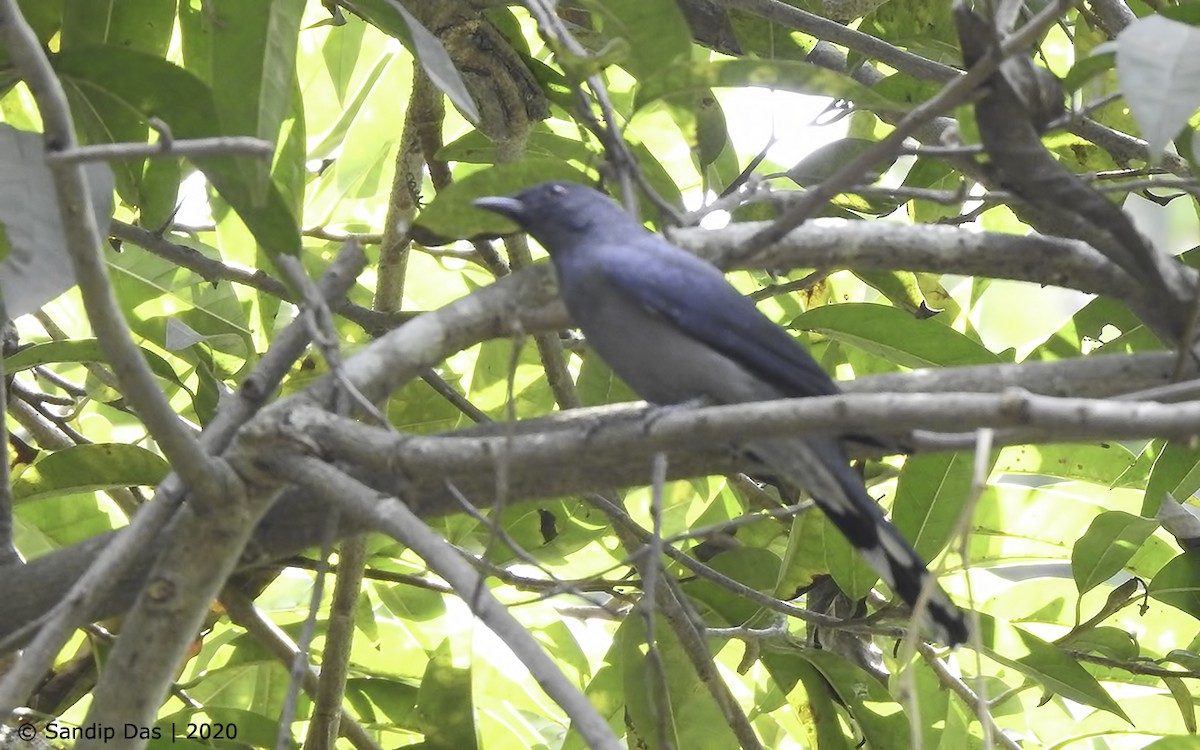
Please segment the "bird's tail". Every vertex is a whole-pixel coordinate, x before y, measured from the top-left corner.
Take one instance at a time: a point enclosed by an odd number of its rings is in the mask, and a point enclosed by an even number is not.
[[[870,496],[860,478],[851,468],[840,444],[832,439],[780,439],[751,444],[750,451],[773,472],[810,492],[815,502],[885,582],[910,607],[915,605],[928,580],[930,588],[925,620],[940,642],[956,647],[967,640],[968,628],[963,612],[953,604],[939,585],[933,581],[925,563]]]

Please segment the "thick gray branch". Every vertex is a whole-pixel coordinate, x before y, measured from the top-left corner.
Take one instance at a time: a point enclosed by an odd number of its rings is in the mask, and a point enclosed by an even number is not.
[[[900,225],[884,222],[806,223],[751,258],[738,258],[739,267],[847,269],[866,271],[900,270],[980,276],[1064,287],[1120,299],[1138,290],[1130,278],[1086,243],[1035,234],[1024,236],[975,232],[942,225]],[[735,223],[719,230],[677,229],[669,233],[673,242],[703,257],[715,258],[725,254],[729,248],[741,246],[770,223],[762,222]]]

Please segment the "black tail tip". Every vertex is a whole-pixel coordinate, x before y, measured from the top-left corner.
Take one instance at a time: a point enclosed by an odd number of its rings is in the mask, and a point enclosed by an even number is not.
[[[964,612],[951,604],[932,601],[929,605],[929,618],[938,640],[954,649],[968,641],[970,634],[970,630]]]

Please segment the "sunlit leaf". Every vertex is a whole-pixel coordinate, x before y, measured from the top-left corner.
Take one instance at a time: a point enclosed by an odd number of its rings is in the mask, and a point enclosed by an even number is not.
[[[1156,599],[1190,614],[1195,617],[1200,617],[1200,551],[1192,550],[1180,554],[1160,570],[1150,583],[1149,594]]]
[[[1147,141],[1152,160],[1156,159],[1200,105],[1200,56],[1194,53],[1200,43],[1200,30],[1159,15],[1149,15],[1128,25],[1117,38],[1116,64],[1123,95],[1140,125]]]
[[[907,105],[889,100],[846,76],[808,63],[782,60],[761,60],[735,59],[699,62],[681,62],[659,70],[643,80],[637,92],[636,107],[640,108],[668,95],[712,88],[754,86],[848,99],[864,106],[903,112]]]
[[[94,112],[135,113],[144,120],[157,118],[165,123],[175,138],[196,138],[246,134],[239,129],[227,126],[221,121],[211,88],[193,74],[160,58],[123,48],[107,45],[86,47],[65,51],[55,58],[56,68],[67,84],[75,87]],[[274,254],[295,254],[299,249],[299,234],[296,222],[277,189],[242,169],[239,157],[221,156],[195,160],[216,189],[234,208],[262,246]],[[262,161],[263,175],[268,165]]]
[[[74,285],[75,277],[59,208],[59,200],[50,171],[45,162],[45,144],[42,135],[18,130],[0,122],[0,172],[5,176],[0,182],[0,288],[7,318],[13,318],[34,311]],[[102,232],[107,228],[112,209],[113,175],[105,164],[87,166],[86,174],[95,224]],[[88,252],[96,252],[99,248],[89,248]]]
[[[1086,533],[1076,543],[1072,553],[1072,569],[1081,595],[1119,572],[1147,538],[1159,525],[1156,520],[1139,517],[1119,511],[1109,511],[1096,517]]]
[[[996,363],[1000,360],[985,348],[963,335],[935,321],[918,319],[898,309],[883,305],[854,303],[821,306],[807,311],[790,321],[790,327],[817,332],[908,367],[922,367]]]
[[[135,486],[154,486],[166,476],[168,465],[160,456],[136,445],[114,444],[86,444],[66,448],[49,454],[29,467],[15,479],[12,490],[14,499],[19,502],[80,492]]]

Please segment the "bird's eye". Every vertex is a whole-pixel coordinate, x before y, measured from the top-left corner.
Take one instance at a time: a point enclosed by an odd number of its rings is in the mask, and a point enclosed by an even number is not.
[[[558,196],[562,196],[566,194],[566,189],[564,185],[560,184],[552,184],[550,187],[550,191],[553,195]]]

